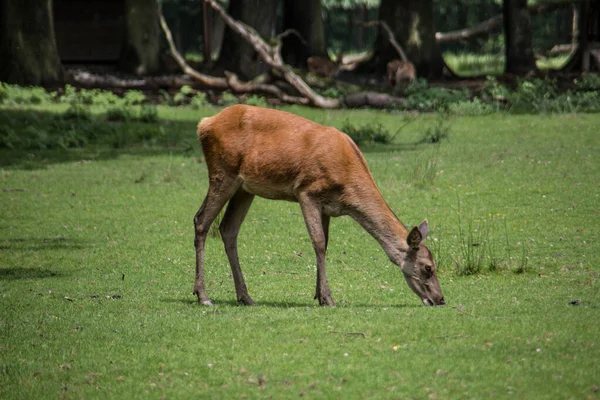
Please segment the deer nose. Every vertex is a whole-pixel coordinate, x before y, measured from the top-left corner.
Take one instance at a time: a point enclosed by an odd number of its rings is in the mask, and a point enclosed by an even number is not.
[[[445,305],[446,303],[445,304],[445,299],[442,297],[440,300],[439,305]]]

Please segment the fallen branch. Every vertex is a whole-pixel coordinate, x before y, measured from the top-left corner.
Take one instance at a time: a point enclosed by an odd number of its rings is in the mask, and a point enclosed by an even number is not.
[[[394,48],[400,56],[402,61],[409,62],[408,58],[400,45],[397,41],[393,32],[387,23],[383,21],[380,20],[376,21],[361,22],[358,24],[367,27],[378,25],[385,31],[388,37],[389,42]]]
[[[181,54],[177,50],[173,40],[171,32],[167,24],[161,9],[160,6],[157,11],[160,23],[166,39],[169,46],[170,52],[173,57],[183,72],[203,84],[212,87],[220,89],[226,89],[228,86],[226,79],[203,74],[189,66]]]
[[[482,22],[471,28],[467,28],[455,31],[444,33],[437,32],[435,36],[438,43],[446,43],[469,39],[473,37],[489,34],[489,32],[494,29],[502,26],[503,19],[502,15],[498,15]]]
[[[261,92],[270,94],[276,96],[281,100],[288,103],[308,105],[310,100],[302,97],[291,96],[285,93],[275,85],[261,83],[247,82],[241,82],[238,78],[236,74],[226,71],[225,73],[227,83],[234,91],[247,93],[254,92]]]
[[[274,47],[269,46],[255,30],[242,22],[237,21],[227,14],[225,10],[214,0],[204,0],[216,11],[230,28],[244,38],[250,44],[265,63],[278,73],[303,96],[307,98],[311,104],[321,108],[338,108],[342,102],[338,99],[324,98],[316,93],[296,74],[284,65],[280,52],[281,43],[277,43]]]
[[[372,92],[362,92],[353,94],[344,97],[344,105],[350,108],[366,107],[381,108],[394,108],[405,103],[406,99],[389,95],[384,93]]]
[[[438,43],[447,43],[462,40],[470,39],[474,37],[486,35],[491,31],[502,26],[503,19],[503,15],[497,15],[478,24],[473,27],[444,33],[440,32],[436,32],[436,39]],[[569,6],[575,2],[572,0],[563,0],[555,2],[544,4],[543,3],[530,5],[528,8],[530,15],[535,15],[551,11]]]

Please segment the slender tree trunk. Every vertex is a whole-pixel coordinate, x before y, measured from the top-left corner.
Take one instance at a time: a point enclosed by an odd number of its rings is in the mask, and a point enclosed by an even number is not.
[[[260,59],[253,48],[242,38],[235,32],[226,26],[225,30],[219,58],[217,63],[219,68],[241,75],[245,79],[250,79],[264,72],[269,69]],[[259,35],[267,40],[274,36],[278,0],[257,0],[250,2],[246,0],[230,0],[228,14],[238,20],[255,29]]]
[[[600,71],[600,49],[597,47],[600,42],[600,2],[589,0],[581,0],[578,5],[579,9],[579,27],[577,41],[577,49],[568,63],[563,68],[564,71],[582,72],[595,71]]]
[[[63,71],[58,53],[55,37],[53,23],[52,0],[0,0],[0,81],[25,85],[43,85],[56,83],[63,80]]]
[[[284,5],[284,30],[291,29],[295,30],[301,35],[304,42],[295,35],[290,35],[283,39],[282,55],[285,62],[293,66],[305,68],[307,59],[311,56],[327,56],[327,47],[325,39],[321,0],[306,0],[302,1],[294,0],[285,0]]]
[[[125,25],[126,29],[125,42],[120,62],[120,68],[125,71],[135,73],[139,75],[153,74],[158,72],[160,67],[160,60],[159,56],[160,44],[160,30],[158,17],[156,12],[158,5],[156,0],[125,0]]]
[[[504,28],[505,40],[505,51],[506,61],[505,72],[516,74],[525,74],[529,72],[537,70],[532,44],[531,17],[527,5],[527,0],[504,0],[503,7]]]
[[[390,27],[407,56],[409,61],[415,65],[418,77],[435,78],[442,76],[444,65],[440,50],[436,41],[433,19],[433,9],[432,0],[407,0],[403,1],[389,0],[381,0],[379,11],[379,19],[385,21]],[[391,44],[386,33],[380,30],[376,40],[374,54],[368,68],[369,72],[384,76],[386,65],[390,60],[399,58],[397,52]]]

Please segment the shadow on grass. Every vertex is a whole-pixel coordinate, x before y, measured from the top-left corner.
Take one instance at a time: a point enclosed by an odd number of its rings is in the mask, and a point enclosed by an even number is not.
[[[302,308],[320,308],[319,304],[315,301],[300,302],[290,301],[256,301],[256,307],[283,308],[287,309]],[[350,308],[366,308],[364,309],[381,308],[405,309],[414,308],[422,308],[422,304],[397,304],[387,305],[363,303],[356,303],[340,302],[335,308],[343,309]],[[208,310],[214,309],[214,307],[199,305],[195,297],[191,297],[189,298],[164,298],[160,301],[167,303],[177,303],[196,306]],[[214,306],[243,307],[247,307],[234,300],[213,299]]]
[[[5,251],[36,251],[59,250],[79,250],[86,247],[81,242],[63,237],[53,237],[51,238],[28,238],[0,239],[0,252]]]
[[[112,159],[125,155],[152,156],[166,154],[200,154],[199,147],[195,133],[197,121],[172,121],[164,120],[154,123],[145,123],[137,121],[108,121],[101,115],[92,116],[90,120],[65,120],[61,114],[42,110],[13,108],[0,108],[0,167],[30,170],[42,169],[51,164],[91,160],[98,161]]]
[[[16,268],[0,268],[0,281],[5,280],[9,281],[11,280],[34,279],[38,279],[55,278],[62,277],[63,274],[55,271],[44,269],[33,268],[25,267],[18,267]]]

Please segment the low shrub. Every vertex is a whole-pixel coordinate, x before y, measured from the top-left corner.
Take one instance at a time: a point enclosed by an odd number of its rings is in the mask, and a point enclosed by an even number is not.
[[[349,120],[345,120],[341,127],[341,131],[347,134],[359,146],[365,143],[378,143],[387,144],[391,142],[393,138],[393,136],[381,123],[373,122],[360,126],[353,125]]]

